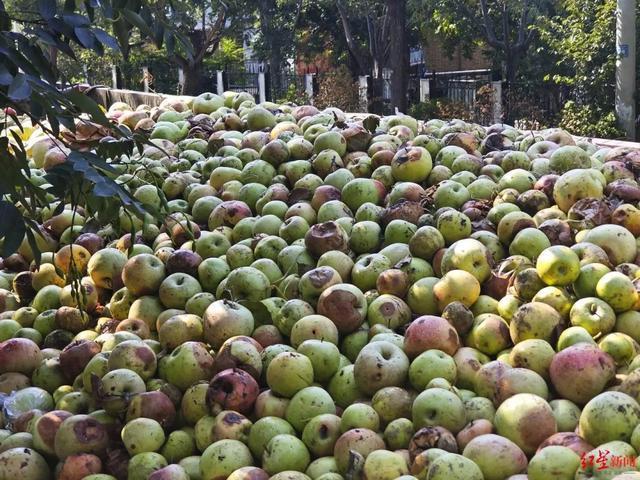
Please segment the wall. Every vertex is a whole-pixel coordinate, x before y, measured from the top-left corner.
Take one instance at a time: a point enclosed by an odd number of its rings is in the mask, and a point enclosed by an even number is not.
[[[491,68],[491,63],[483,54],[481,48],[476,48],[472,53],[471,58],[467,58],[463,53],[461,48],[456,48],[450,59],[449,53],[438,37],[433,36],[424,48],[424,58],[427,70],[430,72],[434,71],[439,72],[465,70],[471,70]]]

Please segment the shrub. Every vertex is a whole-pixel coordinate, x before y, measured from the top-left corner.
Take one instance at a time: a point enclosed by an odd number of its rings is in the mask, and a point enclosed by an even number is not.
[[[308,95],[305,90],[298,87],[295,83],[290,83],[283,97],[277,100],[278,103],[289,103],[297,105],[305,105],[310,103],[310,99]]]
[[[624,132],[619,129],[617,125],[617,120],[614,112],[602,110],[592,105],[580,105],[573,101],[568,101],[561,110],[560,115],[559,126],[576,135],[601,138],[624,138]]]
[[[463,102],[455,102],[445,98],[439,98],[437,99],[431,99],[425,102],[420,102],[413,105],[409,108],[409,115],[421,120],[427,120],[436,118],[445,120],[458,119],[466,121],[472,121],[475,113],[467,107]]]
[[[361,105],[358,82],[354,80],[347,67],[342,66],[333,71],[321,74],[318,79],[318,92],[314,99],[314,105],[321,109],[326,108],[330,106],[339,108],[346,112],[355,112],[362,111],[365,107]]]

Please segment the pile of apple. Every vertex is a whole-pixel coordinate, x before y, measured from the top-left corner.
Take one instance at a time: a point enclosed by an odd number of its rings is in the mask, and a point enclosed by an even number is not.
[[[169,209],[167,218],[134,217],[121,210],[118,221],[101,225],[82,207],[52,205],[39,211],[41,264],[25,239],[17,253],[0,260],[0,480],[310,480],[502,480],[639,479],[635,457],[640,451],[640,209],[640,149],[599,149],[591,142],[577,142],[565,131],[521,132],[507,125],[480,126],[456,120],[420,122],[408,115],[356,118],[337,109],[256,103],[246,92],[168,100],[153,108],[113,104],[107,115],[125,128],[148,133],[153,142],[141,152],[111,159],[119,183],[150,211]],[[47,171],[66,160],[67,152],[35,129],[28,130],[33,183],[47,188]],[[106,134],[85,121],[76,132],[65,132],[79,142]]]

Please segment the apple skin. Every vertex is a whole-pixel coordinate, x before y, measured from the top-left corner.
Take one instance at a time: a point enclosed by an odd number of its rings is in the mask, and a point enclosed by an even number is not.
[[[371,395],[382,388],[390,386],[399,386],[403,385],[408,374],[409,368],[409,361],[405,353],[400,348],[389,342],[381,341],[366,345],[359,353],[354,364],[354,373],[358,388],[364,393]]]
[[[574,169],[587,169],[591,167],[591,159],[588,153],[581,148],[573,145],[564,145],[553,151],[553,152],[549,158],[549,164],[553,172],[561,174]]]
[[[529,455],[535,452],[541,442],[557,432],[557,425],[551,408],[546,401],[536,395],[525,393],[520,393],[505,400],[497,409],[494,423],[498,434],[507,438],[520,447],[524,453]]]
[[[547,285],[564,286],[571,284],[577,279],[580,273],[580,260],[575,252],[566,246],[556,245],[543,250],[538,257],[536,263],[536,269],[541,278]]]
[[[143,417],[128,421],[121,431],[121,438],[130,455],[135,455],[139,453],[154,451],[158,451],[165,441],[164,432],[160,424],[155,420]]]
[[[492,260],[487,248],[480,242],[474,239],[464,239],[453,243],[452,245],[448,247],[442,259],[442,273],[445,274],[450,271],[459,269],[471,273],[482,284],[489,276],[491,272]]]
[[[224,106],[224,100],[221,96],[211,93],[206,92],[199,95],[193,99],[192,110],[196,114],[200,113],[209,114],[215,111]]]
[[[269,475],[265,471],[257,467],[243,467],[236,470],[230,475],[226,478],[229,480],[269,480]]]
[[[230,337],[220,348],[215,358],[215,369],[216,373],[229,368],[238,368],[243,370],[250,374],[257,380],[259,380],[263,368],[261,356],[262,348],[253,338],[245,336]]]
[[[72,413],[61,410],[54,410],[44,414],[35,421],[33,425],[33,444],[36,449],[41,452],[48,455],[55,455],[55,436],[60,426],[64,420],[72,416]]]
[[[355,456],[359,460],[360,468],[362,468],[367,456],[372,452],[376,450],[384,449],[385,445],[381,437],[371,430],[358,428],[350,430],[342,434],[335,443],[334,450],[334,455],[339,471],[343,473],[347,472],[351,456]]]
[[[412,409],[412,415],[414,426],[418,428],[440,426],[455,434],[464,428],[466,421],[464,406],[459,397],[450,391],[440,388],[428,388],[419,394],[414,401]]]
[[[164,365],[159,367],[160,376],[183,391],[185,391],[193,384],[201,380],[207,380],[212,377],[214,369],[214,359],[209,352],[205,344],[198,342],[186,342],[173,350],[166,360]]]
[[[311,460],[308,450],[303,442],[295,436],[288,434],[280,434],[273,437],[267,444],[262,456],[262,464],[265,471],[271,475],[287,471],[295,471],[300,472],[305,471]]]
[[[618,272],[610,272],[601,277],[596,284],[596,295],[601,299],[605,301],[613,308],[615,312],[620,313],[631,310],[638,301],[638,293],[630,278],[625,274]]]
[[[494,480],[507,477],[521,473],[525,471],[528,463],[527,458],[523,451],[513,442],[506,438],[490,433],[475,437],[465,446],[462,454],[476,463],[482,471],[486,480]]]
[[[318,297],[330,286],[342,283],[342,280],[338,271],[331,267],[325,266],[323,267],[318,267],[307,272],[300,277],[299,289],[302,296],[302,299],[308,302],[313,306],[317,304]]]
[[[103,454],[106,450],[109,440],[107,430],[99,421],[87,415],[74,415],[65,419],[59,427],[55,435],[55,452],[57,457],[62,460],[73,454],[82,453],[93,453],[99,455]]]
[[[294,435],[295,431],[291,425],[285,420],[281,418],[272,416],[266,416],[257,420],[251,428],[247,444],[255,458],[261,458],[267,444],[275,435],[282,434],[290,434]]]
[[[574,432],[559,432],[553,435],[552,435],[540,444],[538,451],[539,451],[548,446],[558,445],[567,447],[574,451],[577,455],[582,456],[594,448],[576,433]]]
[[[405,459],[402,454],[385,450],[377,450],[368,455],[364,465],[364,474],[368,480],[391,480],[409,474],[409,470]]]
[[[285,414],[286,419],[298,432],[302,433],[304,429],[311,419],[319,415],[336,413],[336,408],[333,400],[329,394],[322,388],[313,386],[304,388],[296,393],[291,399]]]
[[[444,378],[455,384],[456,372],[456,366],[454,358],[439,350],[433,349],[424,352],[416,357],[411,363],[409,371],[409,379],[412,386],[418,390],[423,390],[430,381],[434,378]]]
[[[601,334],[609,333],[614,328],[616,321],[616,317],[615,312],[607,302],[595,297],[586,297],[580,299],[574,303],[570,310],[569,315],[571,325],[581,327],[588,331],[594,337]]]
[[[445,180],[438,185],[434,198],[436,208],[450,207],[458,209],[472,197],[465,186],[452,180]]]
[[[259,392],[259,386],[255,379],[245,371],[234,368],[221,371],[215,375],[211,381],[207,394],[207,403],[213,408],[220,408],[224,410],[234,410],[241,413],[249,413],[253,408]]]
[[[294,352],[282,352],[275,356],[268,366],[266,372],[267,383],[274,392],[285,397],[290,398],[300,390],[311,385],[313,381],[313,366],[310,360],[304,355]]]
[[[203,453],[200,464],[200,472],[203,480],[214,480],[221,477],[225,478],[239,468],[245,467],[253,465],[253,459],[247,446],[238,440],[224,439],[209,445]]]
[[[298,348],[298,352],[306,356],[312,362],[314,373],[314,380],[319,383],[326,384],[338,370],[340,361],[340,352],[337,346],[329,342],[315,339],[309,339],[301,343]]]
[[[251,311],[239,303],[228,300],[219,300],[214,302],[207,308],[203,317],[204,327],[204,337],[207,342],[215,348],[219,348],[225,341],[234,336],[241,335],[251,335],[254,329],[254,319]]]
[[[128,406],[131,397],[136,394],[146,391],[146,387],[144,381],[135,372],[125,369],[118,369],[107,372],[101,379],[101,387],[105,393],[105,397],[102,401],[102,408],[112,415],[118,415],[125,412]]]
[[[541,302],[530,302],[524,304],[517,309],[512,318],[509,326],[511,339],[515,343],[529,339],[542,339],[554,345],[563,327],[563,320],[561,316],[553,307]]]
[[[579,200],[583,198],[602,198],[603,194],[603,186],[604,177],[593,169],[574,169],[562,174],[557,180],[553,189],[553,198],[560,209],[566,212]]]
[[[578,425],[581,409],[574,403],[569,400],[563,399],[557,399],[549,401],[549,403],[554,413],[558,426],[558,431],[563,432],[573,432]]]
[[[46,461],[42,455],[32,448],[12,448],[0,453],[0,462],[3,466],[3,473],[14,478],[21,477],[27,479],[43,479],[50,478],[50,471]]]
[[[566,348],[555,355],[550,366],[550,377],[555,388],[563,397],[572,401],[579,405],[583,405],[590,399],[603,390],[605,386],[615,374],[615,364],[612,358],[593,345],[581,343]],[[577,375],[578,368],[581,373]]]
[[[470,273],[463,270],[449,270],[433,287],[433,292],[440,311],[444,310],[446,306],[455,301],[459,301],[468,307],[474,304],[480,295],[480,284],[476,278]]]
[[[404,351],[411,360],[424,351],[431,349],[438,349],[450,355],[454,355],[460,346],[460,341],[457,332],[444,318],[430,315],[426,315],[418,318],[409,324],[405,332]]]
[[[360,206],[366,203],[372,203],[376,205],[380,204],[386,195],[386,190],[383,184],[376,180],[361,178],[356,178],[345,185],[341,191],[341,199],[352,211],[356,211]]]
[[[311,226],[305,235],[305,245],[309,252],[317,258],[329,251],[336,250],[346,252],[348,249],[348,238],[345,231],[334,221],[329,221]],[[330,205],[328,203],[323,206]]]
[[[608,391],[595,396],[585,405],[580,416],[578,432],[589,444],[599,445],[616,440],[629,442],[634,429],[633,425],[637,424],[640,418],[640,406],[634,398],[622,392]]]
[[[376,285],[377,279],[383,272],[391,267],[391,263],[388,257],[380,253],[376,254],[370,254],[361,258],[355,263],[351,273],[351,280],[354,285],[363,291],[373,290]]]
[[[351,333],[359,328],[365,320],[367,311],[367,302],[361,290],[350,284],[342,283],[330,287],[323,291],[318,300],[317,313],[325,316],[331,319],[336,325],[341,334]]]
[[[31,340],[24,338],[13,338],[0,343],[0,374],[9,372],[22,373],[29,375],[39,366],[42,359],[42,355],[39,346]]]
[[[139,297],[156,293],[165,278],[165,267],[161,260],[154,255],[146,254],[141,254],[129,259],[122,269],[122,282],[133,295]]]
[[[91,359],[100,352],[100,347],[96,342],[88,340],[79,340],[71,343],[62,350],[59,357],[61,366],[66,377],[71,381],[75,379],[84,369]]]
[[[189,480],[190,477],[182,466],[175,464],[170,464],[151,473],[148,478],[150,480]]]
[[[608,254],[610,262],[615,266],[624,263],[634,262],[637,252],[637,248],[635,238],[631,232],[625,228],[618,225],[608,224],[600,225],[588,231],[583,241],[592,243],[602,248]]]

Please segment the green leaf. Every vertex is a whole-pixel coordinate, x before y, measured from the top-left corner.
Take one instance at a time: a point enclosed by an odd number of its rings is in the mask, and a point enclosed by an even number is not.
[[[38,0],[38,10],[43,19],[48,20],[54,17],[56,13],[57,9],[56,2],[55,0]]]
[[[88,113],[91,117],[91,120],[106,127],[110,127],[111,125],[109,121],[97,103],[86,95],[75,89],[72,89],[66,92],[65,96],[84,113]]]
[[[0,85],[5,86],[7,86],[11,84],[13,80],[14,76],[9,71],[7,67],[7,66],[2,63],[0,63]]]
[[[14,78],[9,87],[7,95],[12,100],[17,102],[22,101],[28,98],[31,93],[32,89],[27,80],[27,76],[19,72]]]
[[[363,124],[364,128],[368,130],[369,132],[373,134],[376,130],[380,123],[380,121],[379,117],[371,115],[372,116],[369,116],[363,120]]]
[[[75,13],[65,13],[63,16],[64,21],[71,27],[82,27],[89,26],[90,22],[88,18],[82,15]]]
[[[31,229],[26,229],[26,234],[27,240],[32,251],[36,265],[40,265],[41,261],[41,252],[39,248],[33,232]],[[40,235],[40,232],[37,233]]]
[[[17,207],[10,202],[2,200],[0,203],[0,236],[3,240],[2,256],[6,257],[14,253],[20,245],[25,235],[26,230],[22,216]]]
[[[103,30],[99,28],[94,28],[93,33],[98,41],[109,48],[118,52],[119,48],[118,43],[115,38],[107,33]]]
[[[73,29],[78,40],[81,45],[88,49],[93,49],[96,41],[95,37],[89,28],[83,27],[77,27]]]
[[[141,32],[150,37],[153,37],[153,32],[144,20],[140,15],[128,9],[123,9],[122,13],[129,23],[138,28]]]

